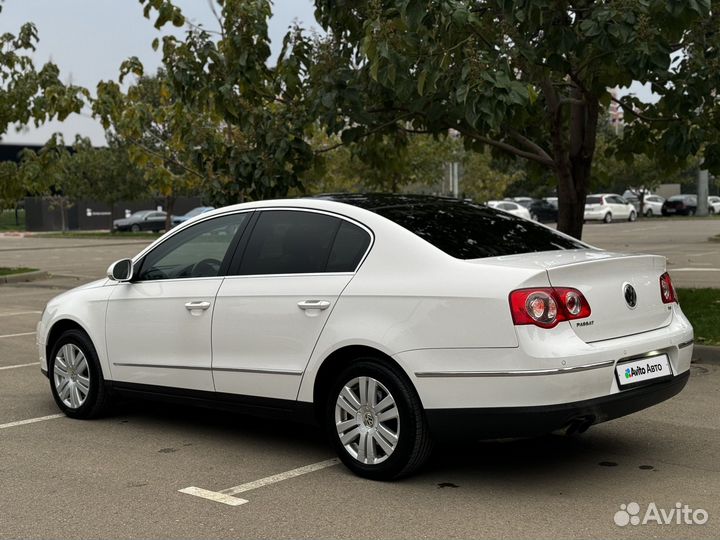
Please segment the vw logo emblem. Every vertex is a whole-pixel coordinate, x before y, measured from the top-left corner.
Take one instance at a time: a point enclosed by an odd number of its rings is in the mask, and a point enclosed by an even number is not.
[[[635,288],[630,284],[626,282],[623,287],[624,298],[628,307],[632,309],[636,307],[637,301],[637,294]]]

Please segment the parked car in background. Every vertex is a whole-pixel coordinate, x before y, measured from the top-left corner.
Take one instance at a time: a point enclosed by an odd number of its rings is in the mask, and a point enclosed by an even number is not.
[[[709,196],[708,199],[708,212],[712,215],[716,214],[720,214],[720,196]]]
[[[662,214],[662,206],[665,200],[664,198],[657,195],[645,195],[643,203],[643,213],[646,217],[659,216]]]
[[[166,214],[164,211],[148,210],[144,210],[133,213],[129,218],[113,220],[113,229],[116,231],[129,231],[133,232],[146,231],[160,232],[158,231],[165,229]]]
[[[697,196],[689,194],[673,195],[663,203],[661,211],[663,216],[680,215],[693,216],[697,210]]]
[[[513,201],[504,200],[500,201],[488,201],[487,206],[504,211],[519,217],[530,220],[531,216],[529,210],[520,204]]]
[[[635,221],[637,214],[635,207],[618,194],[593,194],[586,198],[584,217],[585,221],[595,220],[609,223],[615,220],[625,219],[629,221]]]
[[[557,222],[558,214],[558,209],[546,200],[540,199],[531,200],[528,205],[523,205],[528,209],[532,220],[540,222]]]
[[[527,208],[528,204],[535,200],[531,197],[523,196],[519,196],[521,197],[513,197],[511,200],[518,203]]]
[[[545,197],[542,199],[546,201],[557,209],[558,207],[558,197]]]
[[[172,225],[175,226],[188,220],[196,216],[215,209],[211,206],[203,206],[201,207],[197,207],[191,210],[183,215],[176,216],[172,216]]]

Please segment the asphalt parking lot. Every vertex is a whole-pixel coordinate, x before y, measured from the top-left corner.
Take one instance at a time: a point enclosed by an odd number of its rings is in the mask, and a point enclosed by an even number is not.
[[[0,286],[0,537],[125,538],[327,537],[332,538],[467,538],[471,537],[714,538],[720,535],[720,365],[695,363],[687,388],[674,399],[632,416],[593,427],[580,437],[550,436],[538,439],[440,446],[427,467],[413,477],[396,483],[378,483],[359,479],[331,460],[334,456],[318,430],[301,425],[149,402],[120,403],[109,417],[93,421],[75,421],[59,415],[37,363],[34,329],[45,301],[64,290],[103,275],[110,261],[139,252],[144,241],[16,238],[0,238],[0,266],[29,266],[52,272],[49,280]],[[669,256],[669,266],[676,286],[720,286],[720,244],[706,243],[706,237],[720,233],[720,220],[669,221],[649,220],[632,224],[587,225],[585,240],[606,249],[654,252]],[[650,502],[669,512],[678,503],[708,512],[706,524],[657,524],[617,526],[613,520],[621,505],[638,502],[643,513]],[[247,502],[233,506],[178,491],[192,487],[216,492],[230,491]]]

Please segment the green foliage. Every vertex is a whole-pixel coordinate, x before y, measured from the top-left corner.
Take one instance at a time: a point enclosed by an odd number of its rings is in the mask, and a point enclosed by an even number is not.
[[[44,122],[55,118],[62,120],[72,113],[80,111],[88,94],[86,90],[77,86],[63,84],[60,80],[59,70],[55,64],[49,62],[37,69],[32,58],[38,38],[36,27],[31,23],[25,23],[19,30],[17,34],[7,33],[0,35],[0,141],[12,126],[22,126],[33,123],[37,126]],[[25,191],[14,164],[8,163],[0,163],[0,207],[13,205],[17,199],[23,195]]]
[[[212,200],[218,204],[285,195],[291,188],[300,188],[300,177],[312,167],[314,156],[306,137],[306,129],[313,123],[306,102],[311,47],[301,31],[296,28],[285,37],[282,51],[274,67],[269,65],[270,45],[267,30],[267,21],[271,13],[269,0],[226,0],[217,2],[218,31],[211,31],[192,25],[182,40],[172,35],[164,37],[162,43],[163,58],[171,99],[178,109],[184,109],[206,120],[211,128],[193,145],[193,164],[206,179]],[[145,7],[146,16],[156,15],[156,26],[161,27],[170,21],[178,25],[183,15],[168,1],[141,0]],[[126,65],[126,71],[138,72],[138,65]]]
[[[703,136],[687,121],[697,115],[689,107],[676,108],[683,98],[679,88],[693,89],[700,101],[700,89],[717,88],[716,73],[699,69],[708,65],[707,52],[699,53],[711,34],[710,0],[684,2],[611,0],[607,2],[579,2],[487,0],[316,0],[316,16],[329,34],[311,74],[315,91],[321,97],[323,122],[333,134],[352,130],[354,139],[375,132],[387,133],[406,126],[436,134],[455,128],[471,148],[490,146],[495,151],[513,154],[554,171],[560,202],[560,229],[580,237],[584,199],[588,189],[600,112],[612,99],[609,89],[630,84],[634,80],[656,84],[676,83],[671,88],[663,86],[662,105],[657,107],[658,120],[639,113],[627,148],[630,153],[654,155],[653,141],[663,140],[665,151],[680,141],[672,161],[675,165],[699,150]],[[669,69],[679,50],[690,51],[690,57]],[[628,112],[643,105],[631,97],[621,103]],[[672,115],[678,122],[665,122]]]

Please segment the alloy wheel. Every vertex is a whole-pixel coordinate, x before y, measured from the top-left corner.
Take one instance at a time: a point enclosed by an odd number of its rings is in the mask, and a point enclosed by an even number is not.
[[[387,388],[380,382],[372,377],[361,376],[352,379],[342,387],[336,401],[335,410],[335,425],[338,436],[347,453],[361,463],[372,465],[384,462],[396,450],[400,433],[400,421],[397,403]]]

